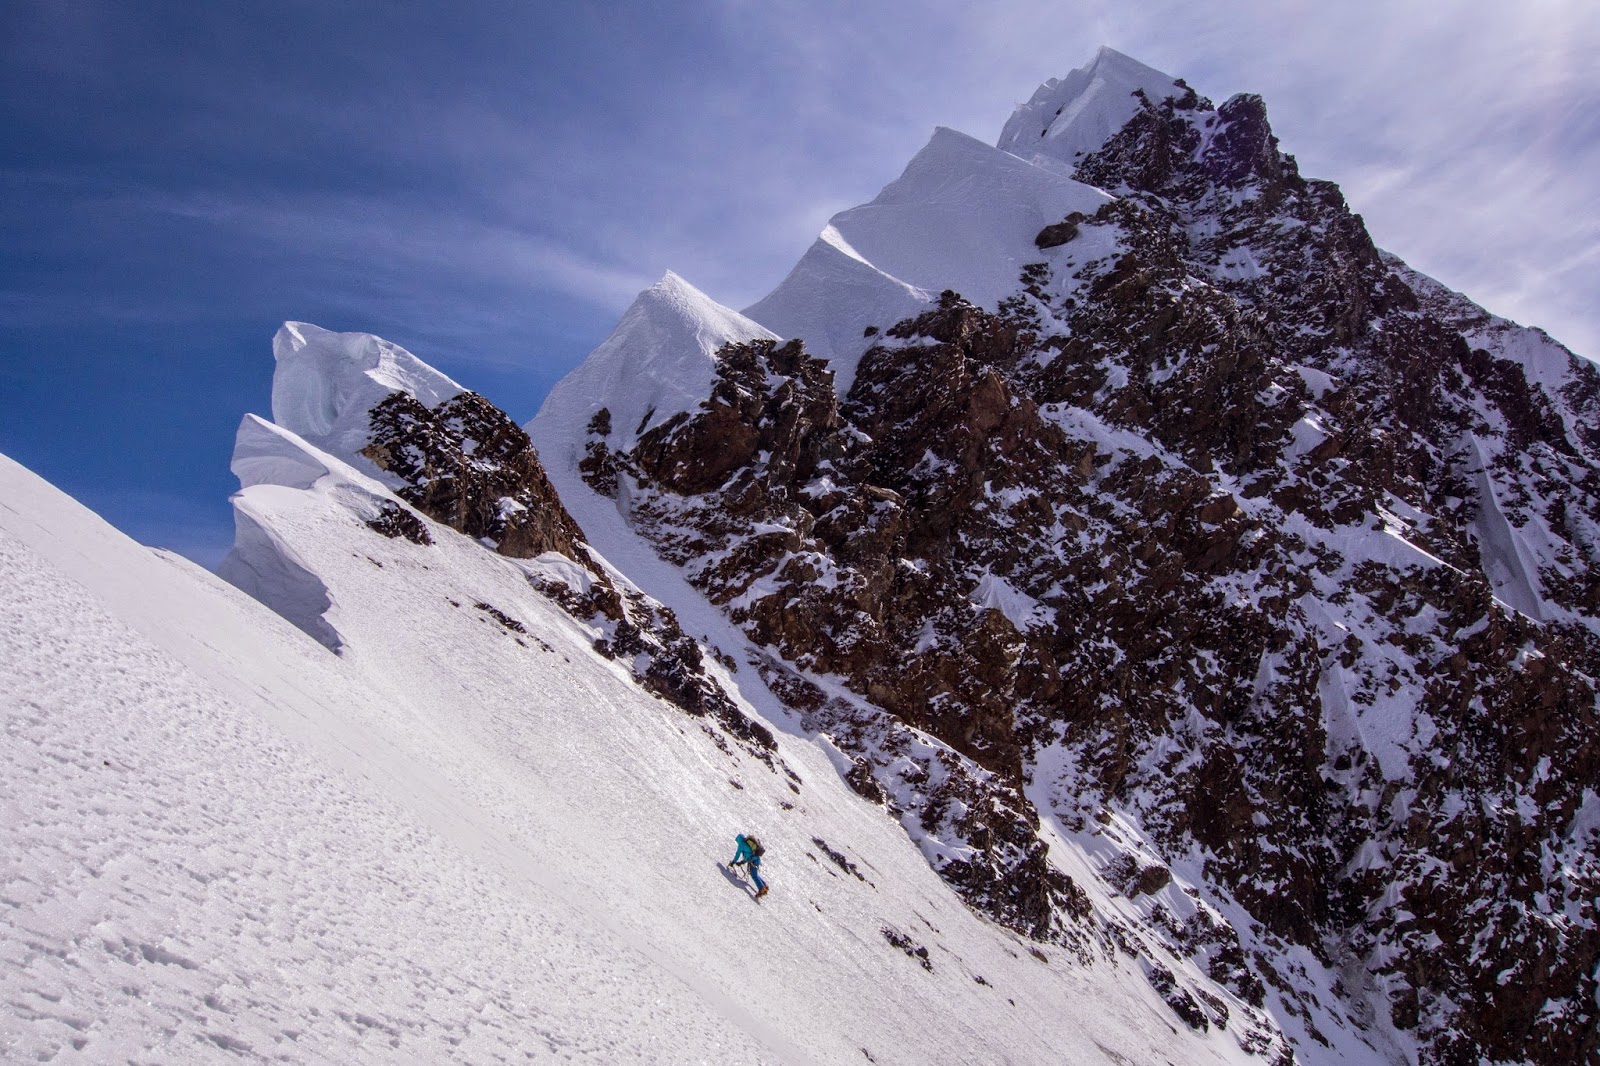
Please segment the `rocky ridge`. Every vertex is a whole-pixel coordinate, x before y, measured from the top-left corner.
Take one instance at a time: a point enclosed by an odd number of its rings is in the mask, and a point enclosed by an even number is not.
[[[699,643],[684,633],[671,609],[646,595],[589,548],[582,531],[561,502],[527,433],[489,400],[463,388],[397,345],[368,334],[334,333],[306,323],[286,323],[275,340],[274,423],[246,415],[239,432],[233,466],[245,488],[264,483],[308,490],[323,480],[337,483],[373,532],[429,549],[443,526],[519,564],[518,573],[592,633],[596,652],[624,664],[641,687],[699,720],[707,737],[726,752],[735,743],[798,788],[798,778],[778,756],[771,730],[742,713],[708,664]],[[218,572],[335,651],[343,641],[324,615],[332,604],[318,579],[249,514],[239,510],[236,546]],[[472,605],[522,641],[522,625],[488,602]]]
[[[616,448],[608,411],[591,420],[581,468],[591,487],[625,502],[630,521],[772,655],[757,664],[769,684],[852,757],[846,779],[901,819],[937,868],[974,905],[1024,935],[1069,946],[1083,959],[1132,956],[1187,1025],[1229,1027],[1243,1045],[1287,1062],[1348,1031],[1391,1059],[1408,1039],[1422,1062],[1581,1062],[1600,1055],[1594,972],[1600,960],[1600,765],[1595,688],[1600,669],[1600,373],[1544,337],[1494,318],[1379,251],[1333,184],[1307,179],[1278,147],[1259,97],[1238,96],[1217,107],[1180,83],[1160,101],[1137,89],[1133,119],[1077,163],[1077,176],[1116,198],[1045,227],[1012,295],[985,309],[950,291],[917,317],[877,325],[845,395],[800,341],[751,340],[722,348],[708,399]],[[1127,906],[1100,913],[1048,852],[1041,816],[1083,847]]]
[[[595,648],[607,657],[627,662],[641,686],[697,717],[706,717],[772,768],[776,743],[768,727],[745,716],[707,669],[699,643],[683,632],[671,610],[614,577],[587,549],[582,532],[561,503],[526,432],[497,407],[474,392],[464,392],[430,409],[408,392],[396,390],[370,409],[370,439],[359,453],[399,483],[395,493],[419,511],[510,558],[531,559],[553,552],[579,565],[579,572],[557,571],[560,577],[529,571],[528,580],[577,619],[598,629]],[[369,525],[389,536],[408,535],[398,508],[389,508]],[[707,729],[708,735],[723,743],[716,730]]]

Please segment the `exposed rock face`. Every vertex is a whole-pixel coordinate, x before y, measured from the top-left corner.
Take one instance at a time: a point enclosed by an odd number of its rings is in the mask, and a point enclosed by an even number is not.
[[[425,546],[433,544],[432,537],[424,523],[413,512],[393,504],[383,509],[379,516],[367,523],[370,528],[392,539],[403,538],[419,545]]]
[[[501,554],[528,559],[552,550],[575,560],[585,560],[578,547],[582,533],[562,506],[526,432],[501,411],[478,394],[467,391],[430,409],[406,392],[393,392],[371,409],[371,441],[360,453],[407,484],[398,493],[424,513],[472,537],[492,543]]]
[[[1035,238],[1035,246],[1042,250],[1059,246],[1069,242],[1079,234],[1078,225],[1085,219],[1081,212],[1074,212],[1061,222],[1044,227]]]
[[[600,492],[626,494],[635,524],[775,657],[760,666],[772,686],[856,759],[848,779],[903,818],[935,864],[968,899],[1014,929],[1092,957],[1117,950],[1144,956],[1149,980],[1188,1025],[1230,1025],[1250,1049],[1287,1057],[1273,1019],[1304,1045],[1329,1025],[1410,1032],[1428,1063],[1599,1061],[1600,729],[1600,372],[1537,334],[1498,320],[1378,251],[1333,184],[1304,179],[1277,147],[1259,97],[1238,96],[1218,108],[1191,92],[1143,107],[1078,173],[1121,198],[1039,235],[1040,256],[994,313],[947,291],[927,314],[895,325],[863,358],[847,397],[798,341],[728,345],[706,404],[655,428],[624,453],[610,450],[608,418],[593,422],[583,473]],[[1137,919],[1094,914],[1079,887],[1051,864],[1036,830],[1040,813],[1095,844]],[[1228,991],[1226,1003],[1182,967]]]
[[[359,453],[402,482],[396,494],[425,514],[513,558],[531,559],[552,551],[578,563],[582,573],[561,578],[529,573],[529,581],[579,619],[600,631],[595,647],[604,655],[628,662],[642,687],[693,715],[717,722],[725,732],[773,769],[776,740],[765,726],[746,717],[707,670],[699,645],[682,631],[671,610],[612,578],[584,547],[582,533],[557,496],[526,432],[493,404],[473,392],[464,392],[430,409],[409,393],[396,391],[372,406],[370,442]],[[407,511],[393,508],[370,524],[385,536],[403,536],[420,544],[432,543],[425,527]],[[706,732],[724,744],[715,730]]]

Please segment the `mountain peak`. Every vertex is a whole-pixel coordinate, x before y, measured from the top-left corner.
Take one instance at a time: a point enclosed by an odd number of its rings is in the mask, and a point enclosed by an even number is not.
[[[715,352],[727,343],[776,338],[776,334],[734,310],[720,304],[673,271],[669,271],[634,300],[610,335],[570,374],[551,391],[536,419],[536,438],[558,448],[584,438],[584,428],[601,408],[607,409],[619,433],[617,441],[628,448],[644,429],[680,412],[693,411],[708,394],[715,375]]]
[[[659,280],[641,293],[658,295],[679,294],[690,299],[709,299],[703,292],[674,271],[668,269]]]
[[[1143,78],[1153,76],[1173,80],[1171,76],[1159,71],[1108,45],[1102,45],[1097,48],[1095,56],[1088,66],[1089,70],[1109,76],[1125,75]]]
[[[900,823],[966,902],[1022,936],[1081,950],[1117,924],[1152,952],[1138,965],[1177,1019],[1266,1062],[1596,1061],[1596,918],[1558,901],[1594,898],[1600,878],[1596,677],[1600,677],[1600,491],[1600,375],[1543,337],[1499,320],[1384,257],[1334,184],[1306,179],[1279,149],[1260,97],[1239,94],[1216,108],[1179,81],[1108,48],[1086,66],[1040,87],[993,148],[943,128],[871,202],[836,214],[786,280],[746,312],[799,346],[750,345],[724,353],[709,403],[664,420],[631,448],[598,418],[579,462],[553,460],[635,558],[639,538],[760,649],[758,677],[837,747],[849,784]]]
[[[726,341],[720,337],[726,331],[741,332],[754,328],[760,330],[737,312],[720,304],[677,273],[667,270],[658,281],[641,292],[619,322],[618,331],[631,319],[673,332],[686,330],[693,334],[698,342],[716,341],[708,351],[713,351]]]
[[[275,366],[272,390],[273,422],[344,460],[351,461],[368,440],[370,408],[392,392],[405,392],[430,408],[467,390],[399,345],[368,333],[331,331],[306,322],[285,321],[273,339]]]
[[[836,214],[799,263],[774,291],[745,310],[748,315],[784,336],[802,338],[809,352],[829,363],[841,396],[851,388],[859,359],[879,329],[922,313],[943,289],[952,289],[978,304],[992,307],[1012,292],[1023,266],[1037,257],[1035,238],[1041,229],[1075,211],[1091,215],[1110,200],[1105,194],[1073,179],[1058,166],[1040,167],[957,131],[939,126],[898,178],[886,185],[872,201]]]
[[[1101,46],[1090,63],[1058,79],[1049,79],[1038,88],[1028,102],[1019,106],[1005,125],[996,147],[1026,159],[1051,159],[1073,164],[1082,156],[1098,149],[1136,113],[1140,105],[1134,93],[1142,91],[1152,102],[1185,92],[1174,78],[1107,46]]]

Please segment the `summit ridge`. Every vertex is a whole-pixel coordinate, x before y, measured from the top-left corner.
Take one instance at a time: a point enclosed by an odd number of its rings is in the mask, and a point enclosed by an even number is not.
[[[1089,64],[1059,79],[1049,79],[1007,120],[996,146],[1024,159],[1053,161],[1075,166],[1083,156],[1099,149],[1132,118],[1139,108],[1138,93],[1155,104],[1169,96],[1183,96],[1184,88],[1176,79],[1104,45]]]

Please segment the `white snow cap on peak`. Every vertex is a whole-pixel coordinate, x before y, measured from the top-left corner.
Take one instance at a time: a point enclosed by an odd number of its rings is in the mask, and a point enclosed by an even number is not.
[[[829,362],[841,396],[850,388],[861,356],[871,340],[862,336],[867,326],[882,329],[918,313],[946,287],[989,309],[1016,289],[1022,265],[1039,258],[1034,239],[1041,228],[1076,210],[1090,215],[1110,199],[1105,193],[1071,179],[1058,165],[1038,166],[952,129],[940,127],[900,174],[870,202],[835,215],[816,242],[779,286],[745,313],[787,337],[801,337],[810,353]]]
[[[577,450],[586,439],[586,425],[602,407],[610,410],[612,431],[607,443],[614,449],[630,449],[643,431],[678,413],[694,411],[710,394],[716,370],[715,354],[725,343],[777,338],[775,334],[736,311],[718,303],[670,270],[656,283],[640,293],[609,336],[554,387],[528,429],[547,462],[577,461]]]
[[[1141,89],[1153,103],[1185,92],[1172,77],[1103,45],[1090,63],[1060,79],[1051,79],[1042,84],[1027,103],[1020,105],[1006,123],[996,147],[1026,159],[1051,159],[1074,165],[1084,155],[1097,150],[1132,118],[1140,106],[1133,93]]]
[[[278,331],[272,343],[276,362],[272,392],[273,422],[339,458],[359,463],[355,456],[369,439],[368,411],[391,392],[404,391],[431,408],[467,390],[403,348],[369,333],[333,332],[308,323],[286,322]]]

